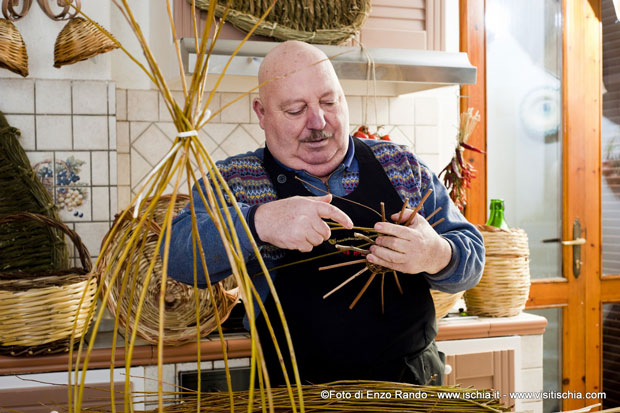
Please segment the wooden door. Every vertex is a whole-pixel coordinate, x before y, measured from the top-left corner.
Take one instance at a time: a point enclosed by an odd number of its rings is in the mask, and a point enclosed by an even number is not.
[[[602,302],[620,302],[620,277],[616,275],[602,275],[601,256],[601,68],[602,55],[601,34],[601,0],[563,0],[561,4],[562,16],[561,132],[561,201],[558,214],[561,219],[561,239],[567,241],[582,237],[586,240],[582,246],[566,245],[561,248],[561,273],[532,281],[527,308],[560,308],[562,316],[561,329],[561,390],[581,394],[584,398],[565,398],[561,404],[564,411],[594,404],[602,400],[595,398],[585,399],[586,393],[602,392],[602,325],[601,314]],[[481,111],[483,124],[486,120],[488,91],[486,87],[485,23],[487,2],[483,0],[461,0],[461,50],[468,52],[470,59],[478,68],[478,82],[472,86],[464,87],[462,108],[473,106]],[[482,223],[486,219],[487,201],[487,178],[493,171],[487,169],[486,158],[476,155],[471,159],[480,173],[470,193],[470,203],[466,215],[473,223]],[[480,127],[470,142],[479,148],[487,148],[486,127]],[[576,221],[583,231],[580,236],[573,235]]]

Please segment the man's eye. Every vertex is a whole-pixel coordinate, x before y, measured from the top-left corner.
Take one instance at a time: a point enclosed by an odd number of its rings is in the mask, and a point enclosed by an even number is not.
[[[290,115],[294,116],[302,114],[305,110],[305,107],[301,108],[299,108],[291,109],[286,111],[287,114]]]
[[[335,101],[323,101],[325,102],[321,102],[321,105],[330,107],[336,105],[337,102]]]

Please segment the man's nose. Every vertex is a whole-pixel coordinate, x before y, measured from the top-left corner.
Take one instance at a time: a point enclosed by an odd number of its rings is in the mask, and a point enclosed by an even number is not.
[[[307,128],[317,130],[323,130],[326,125],[325,117],[325,113],[319,105],[309,105],[307,113]]]

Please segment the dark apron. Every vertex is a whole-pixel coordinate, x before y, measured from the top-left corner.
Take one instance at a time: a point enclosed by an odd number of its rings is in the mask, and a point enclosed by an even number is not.
[[[381,274],[377,275],[353,309],[348,308],[370,277],[369,270],[324,300],[323,296],[366,265],[356,264],[335,269],[318,271],[318,267],[360,259],[360,255],[335,254],[331,256],[278,270],[275,285],[290,330],[302,383],[319,383],[345,379],[398,381],[419,384],[440,384],[444,366],[433,341],[436,334],[435,310],[427,281],[420,275],[398,274],[404,294],[400,294],[392,272],[386,273],[384,281],[384,314],[381,313]],[[384,202],[387,219],[401,209],[403,202],[368,146],[354,138],[356,157],[359,163],[360,178],[358,187],[345,198],[380,211],[380,202]],[[280,199],[296,196],[313,196],[295,176],[294,172],[286,170],[275,161],[269,150],[265,147],[264,166]],[[332,232],[331,239],[316,247],[309,253],[288,251],[285,260],[292,262],[336,251],[334,240],[341,244],[358,245],[364,241],[353,240],[353,231],[339,230]],[[272,384],[283,384],[283,374],[262,314],[257,317],[257,326]],[[382,218],[367,209],[334,197],[332,204],[345,212],[357,226],[371,227]],[[285,360],[291,360],[273,299],[270,295],[264,302]],[[286,363],[289,377],[293,377],[290,363]]]

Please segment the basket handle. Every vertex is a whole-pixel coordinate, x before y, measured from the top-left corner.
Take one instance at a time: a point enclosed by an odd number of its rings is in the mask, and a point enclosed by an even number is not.
[[[22,212],[5,216],[0,218],[0,224],[25,218],[33,220],[45,225],[46,224],[60,230],[70,237],[78,252],[82,266],[87,272],[90,272],[92,268],[92,264],[89,251],[82,242],[78,234],[73,230],[69,228],[63,223],[55,219],[39,214],[27,212]]]

